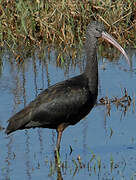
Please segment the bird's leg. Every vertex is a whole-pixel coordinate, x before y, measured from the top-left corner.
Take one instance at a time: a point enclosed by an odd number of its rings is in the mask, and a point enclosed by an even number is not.
[[[62,134],[64,130],[67,126],[67,124],[63,123],[61,124],[57,127],[57,142],[55,152],[55,159],[57,167],[60,167],[61,162],[60,161],[60,156],[59,152],[60,148],[60,145]]]
[[[60,161],[60,154],[59,156],[60,145],[62,134],[64,130],[68,125],[67,123],[64,123],[60,124],[57,128],[57,142],[55,152],[55,159],[57,167],[60,167],[61,162]]]
[[[54,156],[55,154],[55,159],[56,167],[60,167],[61,162],[60,161],[60,156],[59,152],[60,148],[60,144],[62,133],[62,131],[57,131],[57,142],[55,152]]]
[[[58,131],[57,134],[57,141],[56,148],[58,151],[58,153],[60,149],[60,145],[62,133],[64,131]]]
[[[58,129],[57,130],[57,142],[55,152],[55,159],[57,167],[61,166],[60,165],[60,153],[59,155],[60,145],[62,133],[64,131],[62,131]]]
[[[69,124],[64,123],[60,124],[57,128],[57,141],[56,148],[58,151],[58,153],[60,149],[60,145],[62,134],[64,130],[68,125]]]

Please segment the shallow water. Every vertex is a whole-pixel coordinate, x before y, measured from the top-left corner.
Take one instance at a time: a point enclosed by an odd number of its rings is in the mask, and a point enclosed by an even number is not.
[[[136,78],[136,65],[135,61],[136,57],[136,50],[132,49],[128,51],[129,55],[131,54],[132,65],[131,70],[126,62],[124,57],[121,56],[118,60],[110,62],[104,58],[99,58],[99,93],[98,100],[103,97],[107,96],[111,99],[114,95],[119,98],[124,95],[124,88],[126,89],[128,94],[134,101],[126,108],[119,106],[118,108],[113,103],[111,106],[110,117],[107,113],[107,109],[105,105],[96,105],[88,116],[74,126],[70,126],[64,131],[61,144],[61,152],[60,150],[62,167],[58,170],[55,166],[54,159],[54,151],[56,140],[56,131],[48,129],[34,129],[17,131],[8,136],[5,134],[3,129],[0,132],[0,180],[17,180],[21,178],[22,180],[53,179],[63,179],[68,180],[73,178],[77,180],[84,179],[104,179],[102,180],[113,179],[117,180],[124,179],[136,179],[136,117],[135,108]],[[75,66],[70,63],[62,68],[56,67],[56,53],[52,50],[50,53],[50,60],[45,49],[45,54],[44,59],[40,60],[36,52],[33,57],[26,59],[24,65],[19,65],[11,58],[10,54],[7,50],[2,57],[3,64],[0,76],[0,125],[4,129],[7,125],[7,121],[13,114],[21,109],[38,95],[42,89],[46,88],[50,85],[76,75],[83,71],[84,65],[83,60],[85,56],[76,59],[76,62]]]

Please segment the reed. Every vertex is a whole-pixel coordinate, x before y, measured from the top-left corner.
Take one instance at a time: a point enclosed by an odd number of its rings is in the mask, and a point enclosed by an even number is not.
[[[70,48],[82,46],[82,42],[84,41],[84,34],[88,23],[93,20],[101,21],[106,25],[107,31],[111,33],[123,46],[131,45],[136,46],[136,6],[136,2],[133,0],[120,0],[116,1],[106,0],[92,0],[94,1],[86,0],[81,1],[79,0],[33,0],[31,1],[27,0],[23,1],[23,0],[16,1],[12,0],[8,1],[1,0],[0,7],[0,46],[8,45],[9,48],[14,51],[15,56],[20,47],[28,47],[37,47],[41,48],[43,44],[47,46],[51,45],[53,46],[62,48],[65,51]]]

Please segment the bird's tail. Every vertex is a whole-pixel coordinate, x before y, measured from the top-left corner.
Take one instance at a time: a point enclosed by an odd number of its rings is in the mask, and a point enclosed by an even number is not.
[[[12,133],[12,132],[17,130],[20,129],[24,129],[25,126],[29,121],[31,117],[32,108],[29,106],[25,107],[25,108],[14,115],[8,120],[9,122],[8,127],[6,129],[5,133],[8,134]]]

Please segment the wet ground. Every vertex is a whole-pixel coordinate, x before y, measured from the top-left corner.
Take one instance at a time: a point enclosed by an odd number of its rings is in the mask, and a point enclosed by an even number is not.
[[[99,90],[98,103],[87,117],[74,126],[70,126],[64,131],[61,144],[60,158],[61,160],[61,168],[55,168],[54,151],[56,140],[56,131],[47,129],[34,129],[17,131],[8,136],[4,132],[3,128],[7,127],[7,121],[13,114],[21,109],[38,95],[42,90],[50,85],[78,74],[83,71],[84,65],[83,61],[84,57],[76,59],[76,64],[72,65],[72,61],[67,65],[63,66],[63,68],[56,67],[56,55],[54,50],[50,51],[50,60],[46,50],[43,60],[39,59],[38,52],[30,58],[26,58],[24,65],[18,65],[11,57],[8,51],[4,51],[2,58],[3,64],[0,73],[0,124],[1,128],[0,133],[0,180],[36,180],[38,179],[43,180],[48,179],[50,180],[59,179],[70,180],[68,179],[82,180],[83,178],[87,180],[91,179],[96,180],[98,179],[103,180],[129,180],[136,179],[136,118],[135,105],[136,83],[136,50],[134,49],[127,52],[131,57],[132,65],[131,69],[127,64],[124,57],[120,56],[120,58],[111,62],[104,58],[99,58]],[[114,97],[119,98],[123,97],[125,92],[125,88],[131,99],[130,104],[124,101],[120,104],[110,103],[109,111],[107,106],[99,104],[99,99],[107,96],[109,99]]]

